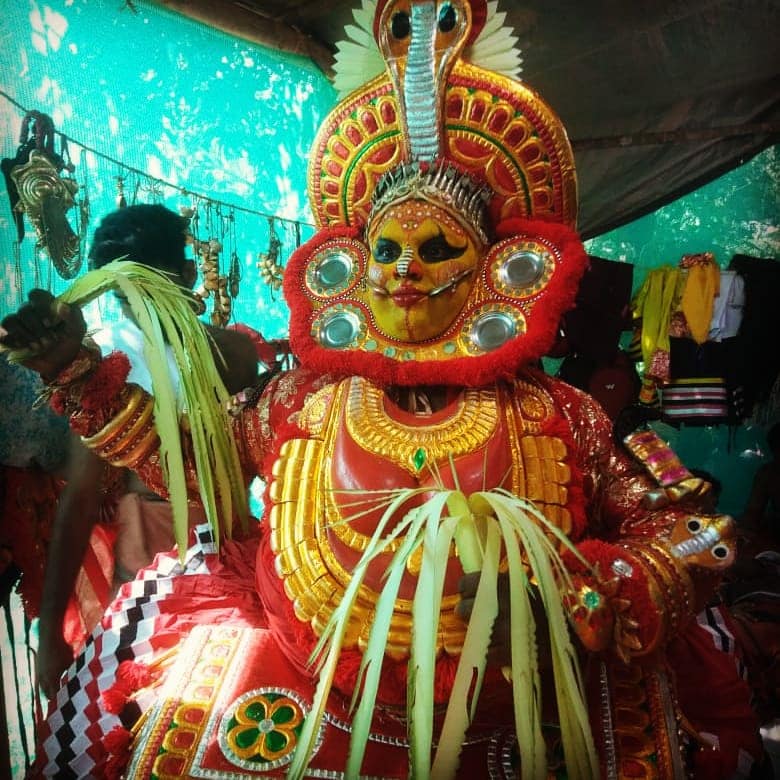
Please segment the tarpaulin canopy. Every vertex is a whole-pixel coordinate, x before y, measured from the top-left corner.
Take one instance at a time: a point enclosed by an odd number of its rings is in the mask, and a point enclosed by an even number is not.
[[[658,208],[744,162],[780,138],[780,59],[777,36],[780,25],[780,3],[772,0],[600,0],[577,3],[568,0],[505,1],[499,4],[519,39],[524,58],[523,78],[561,115],[575,150],[580,190],[580,230],[585,238],[595,236]],[[333,51],[360,0],[297,2],[293,0],[160,0],[164,6],[255,41],[311,57],[326,71],[331,67]]]

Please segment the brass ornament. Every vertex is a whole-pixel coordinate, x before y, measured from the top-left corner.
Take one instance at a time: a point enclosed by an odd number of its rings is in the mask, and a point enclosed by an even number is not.
[[[75,277],[81,265],[80,244],[79,236],[73,231],[66,217],[67,211],[74,206],[79,184],[72,178],[62,176],[47,154],[38,150],[32,150],[28,162],[11,170],[10,175],[18,190],[19,200],[15,208],[27,215],[36,232],[39,246],[48,254],[58,273],[67,280]]]
[[[494,222],[515,217],[546,219],[574,226],[577,212],[577,187],[573,153],[563,126],[548,104],[526,84],[458,60],[442,88],[443,116],[442,157],[489,186],[494,194],[490,209]],[[323,124],[313,144],[308,176],[308,189],[316,224],[320,227],[337,224],[355,225],[367,222],[373,191],[381,176],[408,161],[399,98],[388,75],[383,73],[339,103]]]
[[[454,414],[438,424],[418,425],[405,425],[389,417],[384,408],[384,393],[380,388],[364,379],[353,377],[350,382],[346,414],[346,426],[351,436],[363,449],[387,459],[414,475],[420,472],[415,463],[415,453],[423,447],[429,460],[445,462],[450,455],[455,458],[467,453],[481,450],[495,432],[498,415],[496,388],[476,389],[466,388]]]
[[[280,290],[282,283],[284,268],[279,259],[282,243],[276,232],[273,217],[268,218],[269,234],[269,245],[267,251],[258,255],[258,261],[257,266],[260,270],[262,280],[273,290]]]
[[[210,238],[207,242],[194,239],[193,244],[194,250],[201,258],[200,270],[203,276],[203,282],[194,292],[194,296],[202,302],[205,310],[205,302],[208,298],[213,296],[213,305],[210,317],[211,324],[218,327],[224,327],[229,322],[232,311],[232,302],[228,288],[228,276],[220,274],[219,263],[219,258],[223,247],[221,242],[214,238]]]

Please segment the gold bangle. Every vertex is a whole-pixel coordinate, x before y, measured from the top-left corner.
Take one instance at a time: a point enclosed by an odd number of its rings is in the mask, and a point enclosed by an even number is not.
[[[122,436],[126,425],[133,417],[146,396],[145,392],[138,386],[133,385],[128,388],[126,404],[105,426],[96,433],[88,437],[82,437],[82,443],[87,447],[93,450],[101,450],[117,438]]]
[[[111,461],[114,466],[125,467],[133,469],[151,453],[155,448],[159,440],[156,431],[153,427],[149,427],[143,434],[140,440],[137,439],[128,445],[129,452]]]
[[[147,399],[147,402],[137,410],[137,414],[129,422],[125,429],[121,432],[121,436],[115,436],[112,441],[100,448],[100,452],[101,456],[109,460],[116,456],[120,455],[123,450],[149,427],[152,425],[153,405],[152,399]]]

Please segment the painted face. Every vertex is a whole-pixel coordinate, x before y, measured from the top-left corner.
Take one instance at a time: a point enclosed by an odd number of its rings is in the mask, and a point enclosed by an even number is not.
[[[480,254],[470,234],[445,210],[424,200],[411,200],[391,206],[372,227],[368,239],[371,252],[368,264],[368,301],[377,325],[387,336],[403,341],[417,343],[440,336],[453,321],[463,306],[471,289]]]

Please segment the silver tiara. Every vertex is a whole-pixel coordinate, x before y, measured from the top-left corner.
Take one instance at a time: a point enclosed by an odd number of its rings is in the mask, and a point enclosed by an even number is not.
[[[449,164],[422,166],[418,163],[406,163],[384,174],[378,182],[372,196],[367,233],[373,220],[390,205],[403,200],[414,199],[432,200],[465,219],[476,237],[484,246],[489,243],[486,228],[487,206],[493,194],[491,189]]]

